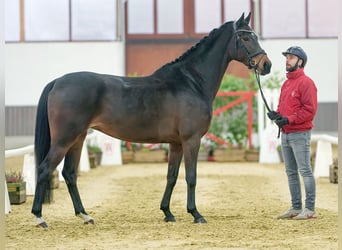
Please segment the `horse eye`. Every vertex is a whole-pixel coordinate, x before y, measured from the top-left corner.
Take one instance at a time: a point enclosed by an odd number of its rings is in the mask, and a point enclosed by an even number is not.
[[[243,37],[241,38],[245,41],[249,41],[251,39],[248,37]]]

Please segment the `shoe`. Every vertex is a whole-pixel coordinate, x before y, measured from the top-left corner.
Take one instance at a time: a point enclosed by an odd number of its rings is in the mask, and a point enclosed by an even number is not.
[[[317,217],[314,211],[308,210],[310,209],[305,208],[301,213],[294,217],[293,218],[293,219],[298,220],[302,220],[313,219],[317,218]]]
[[[299,215],[302,211],[301,209],[293,209],[292,207],[284,213],[278,216],[277,219],[291,219]]]

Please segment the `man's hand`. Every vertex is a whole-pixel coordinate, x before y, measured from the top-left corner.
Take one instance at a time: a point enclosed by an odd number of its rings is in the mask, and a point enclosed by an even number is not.
[[[273,121],[281,118],[280,114],[275,111],[271,111],[267,113],[268,118]]]
[[[281,128],[285,125],[289,124],[288,118],[286,117],[279,116],[281,117],[279,118],[274,121],[277,125],[280,129]]]

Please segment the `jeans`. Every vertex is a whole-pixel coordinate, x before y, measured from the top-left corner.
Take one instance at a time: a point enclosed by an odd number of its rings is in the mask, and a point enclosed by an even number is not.
[[[288,183],[290,191],[291,197],[292,207],[295,209],[302,209],[302,199],[301,186],[300,181],[299,172],[303,178],[306,197],[305,202],[305,207],[312,211],[316,210],[315,209],[315,203],[316,193],[315,180],[312,171],[310,161],[310,151],[311,129],[310,131],[289,133],[287,134],[283,133],[281,139],[282,151],[284,159],[285,165],[286,173],[288,177]]]

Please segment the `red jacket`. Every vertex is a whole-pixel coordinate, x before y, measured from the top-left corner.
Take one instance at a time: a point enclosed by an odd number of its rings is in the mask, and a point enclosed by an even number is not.
[[[281,88],[281,92],[277,112],[281,115],[288,118],[289,124],[282,127],[282,131],[285,133],[298,132],[306,131],[313,128],[313,120],[315,116],[317,109],[317,89],[312,79],[305,75],[303,67],[296,70],[296,71],[287,73],[287,80],[283,84]]]

